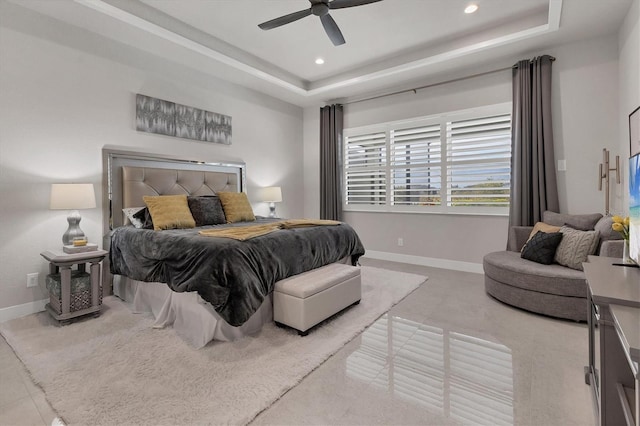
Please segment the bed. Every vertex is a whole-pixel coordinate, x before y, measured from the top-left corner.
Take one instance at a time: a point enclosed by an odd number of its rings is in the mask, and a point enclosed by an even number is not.
[[[122,209],[144,207],[143,196],[172,195],[186,195],[192,197],[214,196],[219,192],[246,192],[245,166],[241,162],[207,163],[181,161],[137,153],[106,151],[105,158],[108,202],[108,238],[109,256],[108,269],[113,276],[106,279],[113,283],[113,293],[130,304],[134,312],[152,312],[156,327],[172,326],[183,339],[196,348],[204,346],[211,340],[233,340],[258,331],[265,322],[272,321],[272,291],[276,281],[335,262],[356,264],[364,249],[355,231],[346,223],[329,226],[308,226],[291,229],[278,229],[265,235],[243,241],[202,235],[200,230],[261,225],[271,226],[274,219],[257,217],[257,221],[157,231],[132,227]]]

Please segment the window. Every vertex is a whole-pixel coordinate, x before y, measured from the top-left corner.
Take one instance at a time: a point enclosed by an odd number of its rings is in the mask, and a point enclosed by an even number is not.
[[[374,211],[507,214],[510,196],[511,129],[510,103],[398,122],[344,130],[344,210],[354,210]]]

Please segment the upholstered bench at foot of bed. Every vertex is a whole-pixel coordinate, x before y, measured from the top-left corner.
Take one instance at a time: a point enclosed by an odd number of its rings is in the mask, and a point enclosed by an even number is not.
[[[334,263],[276,282],[273,294],[274,321],[280,326],[284,325],[297,329],[300,335],[306,335],[311,327],[352,305],[359,303],[361,296],[361,277],[359,268],[348,265]]]

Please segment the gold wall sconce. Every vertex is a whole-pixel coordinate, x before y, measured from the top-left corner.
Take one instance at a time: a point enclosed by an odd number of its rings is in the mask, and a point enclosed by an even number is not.
[[[609,209],[610,199],[610,184],[609,186],[610,178],[610,172],[616,171],[616,183],[619,184],[621,183],[620,176],[620,170],[619,157],[620,156],[616,155],[615,160],[615,167],[613,168],[610,167],[610,160],[609,151],[605,148],[603,151],[603,163],[599,163],[599,177],[598,188],[601,192],[603,188],[603,179],[605,182],[605,215],[609,215],[610,211]]]

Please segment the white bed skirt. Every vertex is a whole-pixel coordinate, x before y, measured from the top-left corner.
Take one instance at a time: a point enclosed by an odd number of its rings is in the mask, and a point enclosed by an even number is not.
[[[256,333],[261,330],[263,324],[273,321],[272,295],[268,296],[256,312],[240,327],[231,326],[223,319],[219,315],[208,302],[204,301],[196,292],[177,293],[173,291],[164,283],[151,283],[138,281],[119,275],[113,275],[113,294],[129,304],[134,313],[151,313],[155,319],[154,328],[161,328],[172,326],[177,334],[190,345],[197,349],[202,347],[212,340],[231,341]]]

